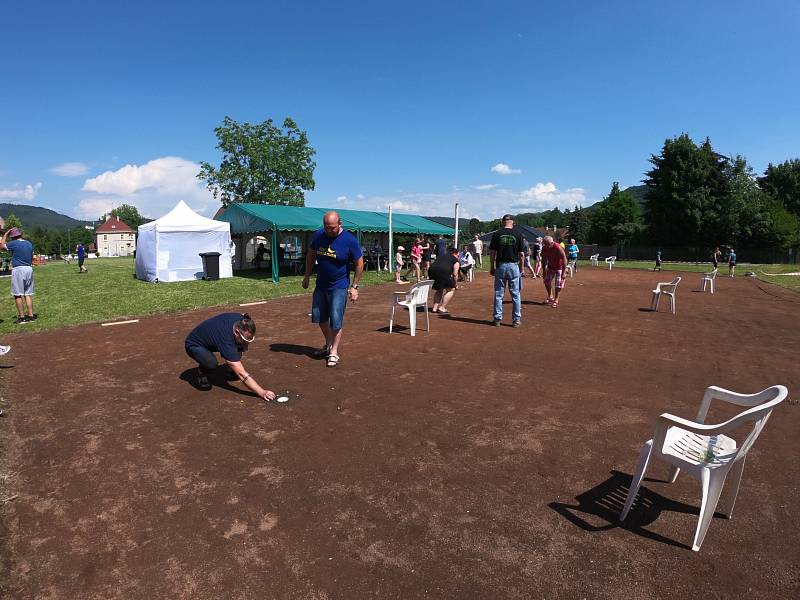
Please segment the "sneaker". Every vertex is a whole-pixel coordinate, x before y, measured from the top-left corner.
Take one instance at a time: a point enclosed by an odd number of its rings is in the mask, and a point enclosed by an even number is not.
[[[206,374],[198,368],[197,382],[198,386],[201,390],[210,390],[212,386],[211,385]]]
[[[512,326],[514,328],[519,328],[521,325],[520,321],[513,321]]]
[[[25,317],[27,321],[34,321],[38,318],[38,314],[34,313],[35,314]]]
[[[18,325],[23,324],[29,323],[30,322],[27,317],[22,316],[24,317],[17,317],[14,323]]]
[[[493,320],[492,323],[493,326],[498,327],[501,325],[501,321],[499,320]]]
[[[0,345],[0,356],[4,355],[10,352],[11,348],[11,346],[6,346]]]

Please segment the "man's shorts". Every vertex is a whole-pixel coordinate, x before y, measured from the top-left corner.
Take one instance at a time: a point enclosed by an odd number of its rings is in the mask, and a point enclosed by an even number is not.
[[[312,323],[322,323],[329,322],[331,329],[335,331],[341,329],[348,296],[346,288],[326,290],[319,288],[315,288],[312,301]]]
[[[84,263],[85,259],[84,258],[80,258],[79,257],[78,262],[79,267],[82,267]]]
[[[562,272],[559,270],[553,270],[548,268],[543,281],[547,284],[551,284],[554,282],[556,288],[560,289],[564,288],[566,283],[566,279],[562,277]]]
[[[524,266],[530,267],[531,266],[530,257],[525,255],[523,265]]]
[[[33,269],[29,266],[12,267],[11,284],[11,295],[16,297],[21,296],[30,296],[35,294],[35,287],[33,279]]]

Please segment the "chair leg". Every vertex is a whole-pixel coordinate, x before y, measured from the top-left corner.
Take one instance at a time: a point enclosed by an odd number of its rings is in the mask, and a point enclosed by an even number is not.
[[[715,290],[714,289],[714,279],[710,280],[710,291],[713,296]]]
[[[746,454],[745,457],[735,463],[731,469],[732,476],[733,478],[731,484],[733,487],[733,493],[729,508],[725,513],[728,519],[732,518],[733,509],[737,498],[745,464]]]
[[[429,315],[427,300],[424,306],[425,307],[426,325],[426,330],[428,333],[430,332]]]
[[[393,333],[392,332],[394,315],[395,313],[395,304],[393,303],[392,305],[390,319],[389,330],[389,334]]]
[[[693,551],[699,551],[702,544],[715,511],[725,481],[725,477],[727,473],[721,470],[712,470],[705,468],[701,471],[702,497],[702,501],[699,521],[692,548]]]
[[[629,489],[625,504],[620,516],[621,521],[625,520],[634,501],[647,468],[652,448],[653,441],[649,440],[641,448],[638,462]]]
[[[651,311],[657,312],[660,301],[660,295],[662,295],[658,292],[653,292],[653,296],[651,302]]]
[[[669,483],[675,483],[680,472],[680,468],[679,468],[675,466],[671,466],[669,476]]]
[[[408,307],[409,311],[409,316],[411,335],[412,337],[415,336],[416,328],[416,305],[412,305]]]

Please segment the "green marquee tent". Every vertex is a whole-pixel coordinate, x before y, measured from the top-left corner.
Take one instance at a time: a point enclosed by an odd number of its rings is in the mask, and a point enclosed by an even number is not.
[[[345,228],[356,234],[360,242],[362,233],[389,233],[389,213],[343,209],[335,209],[258,204],[237,203],[227,207],[215,219],[230,223],[232,235],[265,233],[271,232],[272,256],[277,256],[278,248],[278,231],[311,232],[321,228],[323,215],[329,210],[337,210]],[[392,213],[392,232],[404,234],[453,235],[453,229],[421,216],[415,215]],[[272,260],[272,276],[274,281],[279,281],[278,261]]]

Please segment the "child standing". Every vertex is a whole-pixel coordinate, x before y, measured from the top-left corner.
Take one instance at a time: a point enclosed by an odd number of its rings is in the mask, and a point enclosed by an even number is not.
[[[655,265],[653,269],[654,273],[657,269],[659,272],[662,270],[661,265],[662,264],[661,257],[661,251],[662,250],[658,249],[656,255],[656,261]]]
[[[730,248],[728,257],[729,275],[730,279],[735,277],[735,270],[737,258],[734,248]]]
[[[397,251],[395,255],[395,264],[396,284],[402,284],[409,283],[406,281],[402,281],[401,276],[402,268],[404,263],[403,256],[402,252],[405,250],[403,246],[398,246]]]

